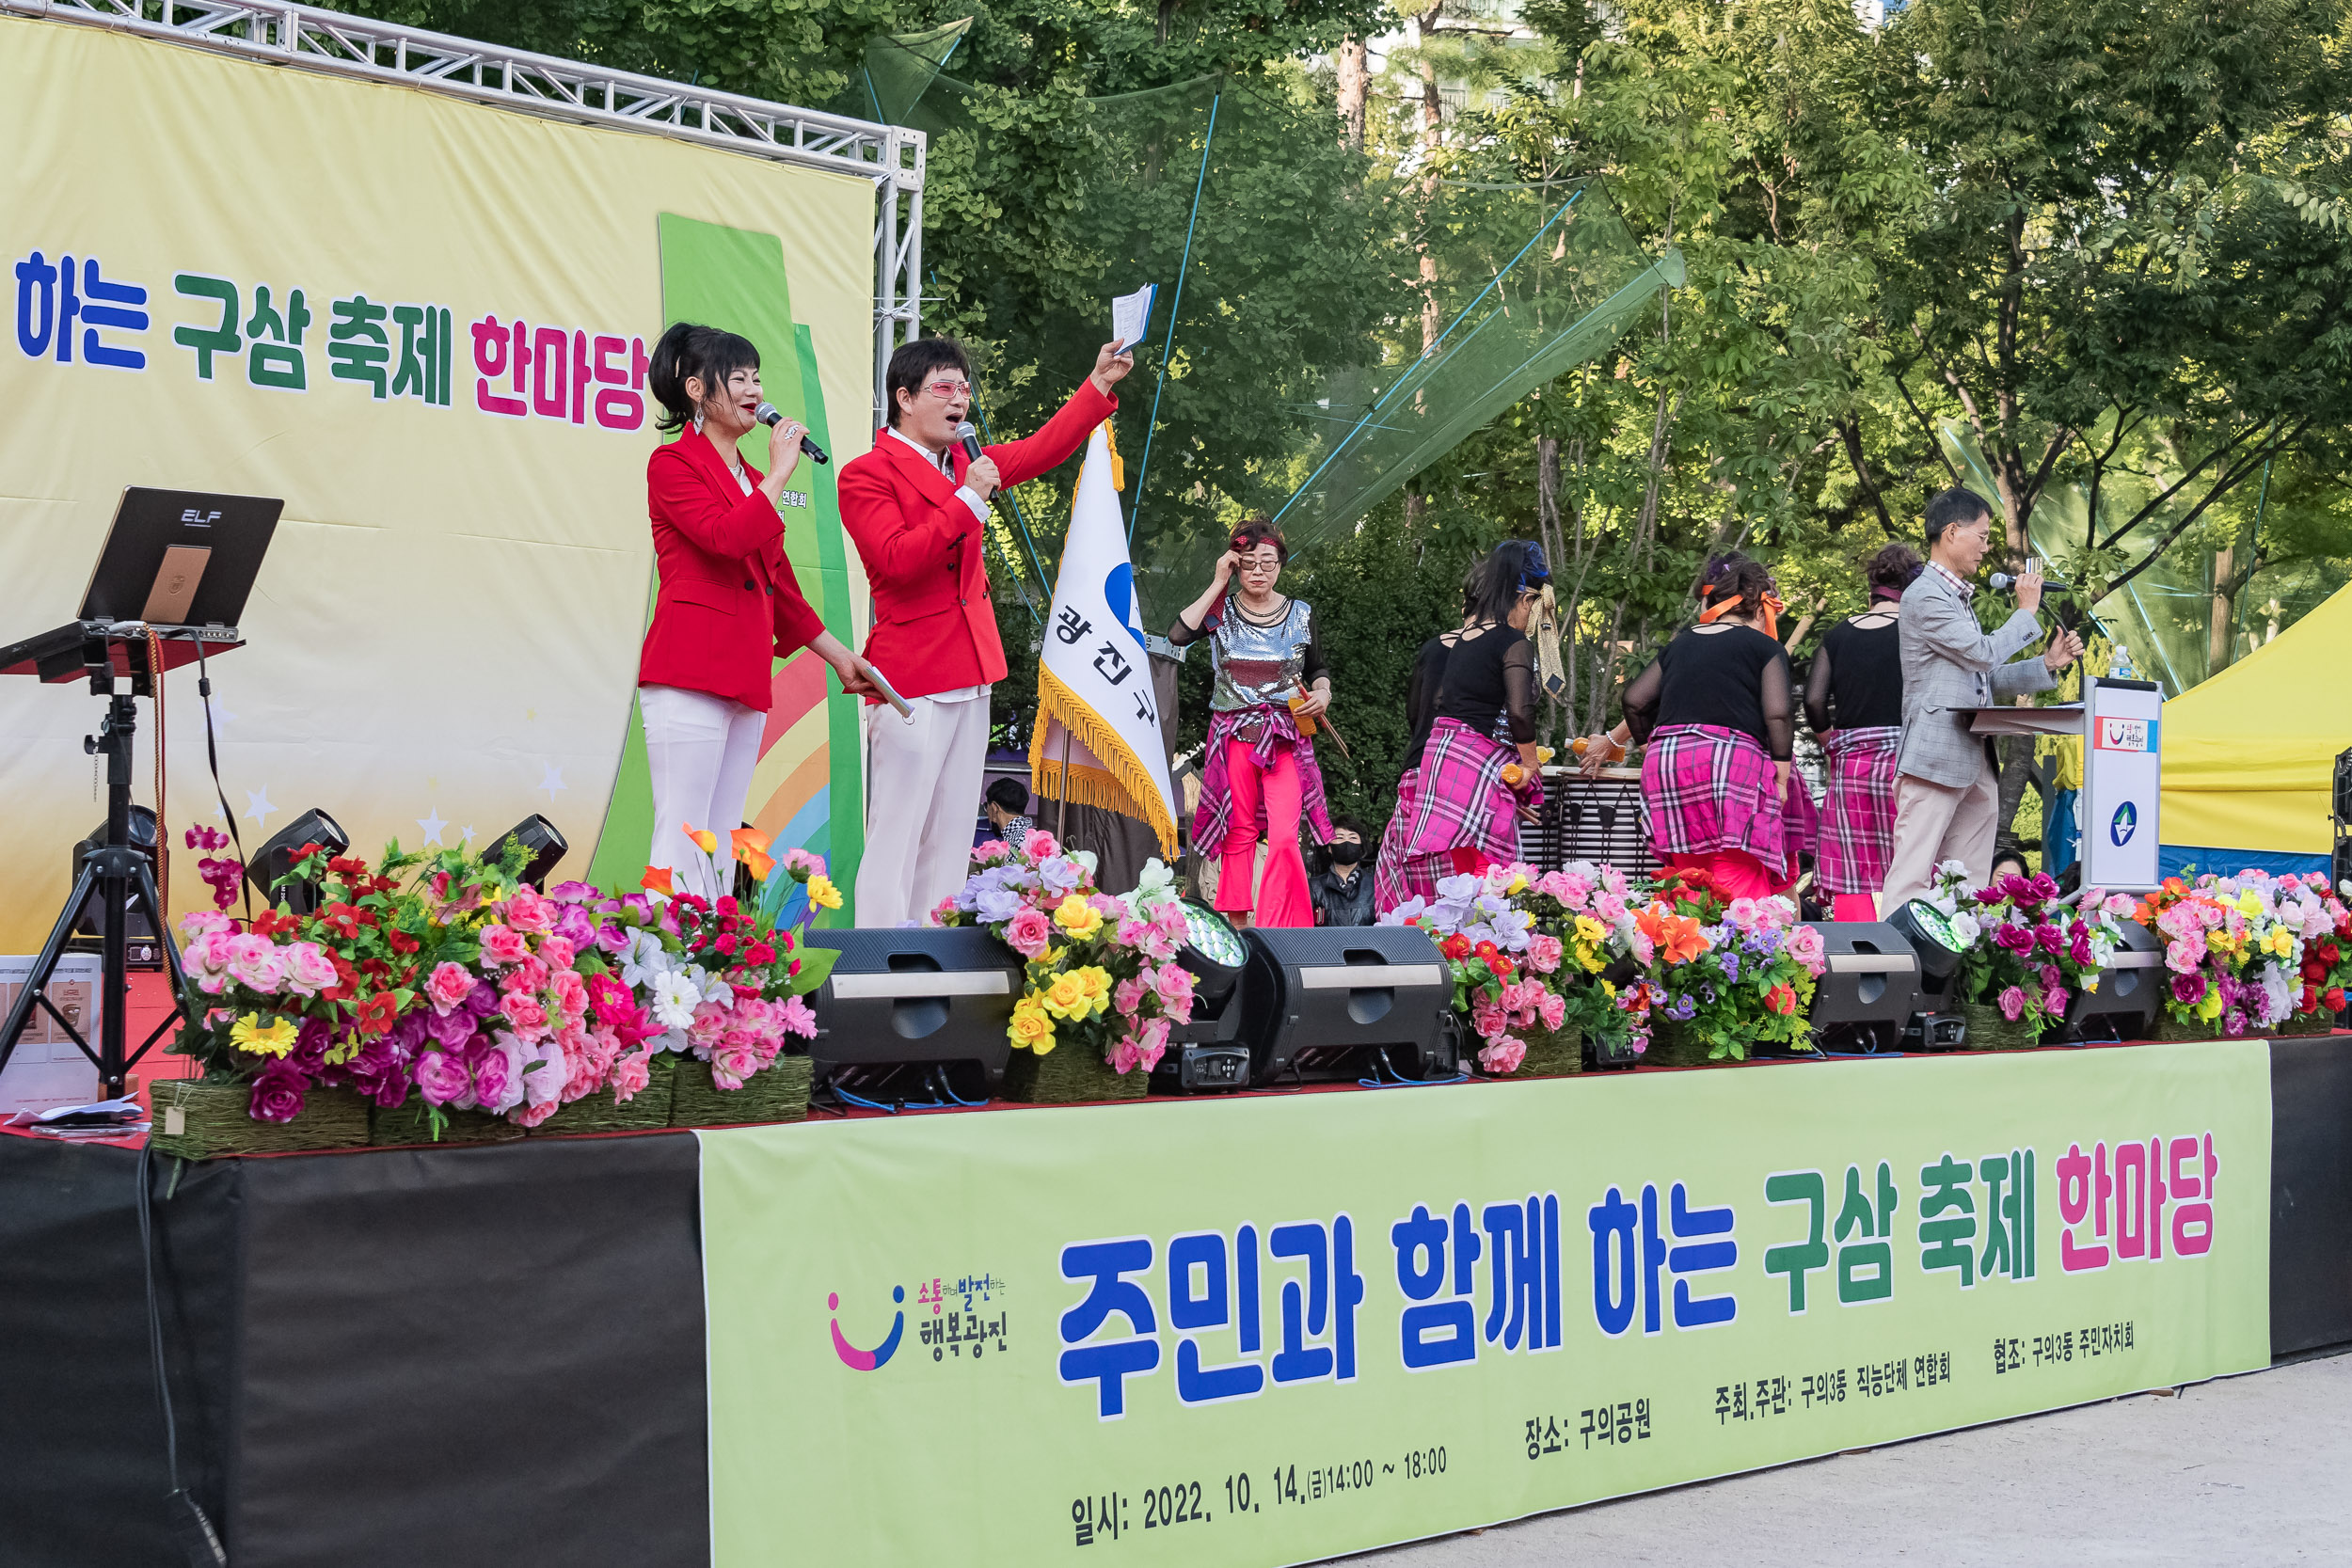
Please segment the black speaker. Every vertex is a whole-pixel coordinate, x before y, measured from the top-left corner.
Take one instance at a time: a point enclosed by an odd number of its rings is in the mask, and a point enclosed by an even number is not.
[[[1913,1014],[1920,1006],[1920,962],[1912,942],[1893,926],[1875,922],[1827,922],[1815,927],[1822,938],[1827,967],[1818,982],[1808,1020],[1825,1049],[1870,1053],[1897,1051]]]
[[[2332,774],[2332,814],[2338,829],[2352,829],[2352,748],[2339,753],[2334,760]]]
[[[2064,1021],[2072,1036],[2085,1044],[2152,1039],[2169,984],[2162,938],[2136,921],[2119,921],[2123,938],[2095,990],[2076,990],[2070,1002]]]
[[[274,907],[282,902],[296,915],[314,914],[321,901],[319,883],[294,883],[279,889],[272,885],[289,871],[301,848],[313,842],[325,846],[331,857],[342,855],[350,847],[349,837],[327,813],[314,808],[299,816],[285,829],[269,838],[254,855],[247,868],[247,879],[262,905]]]
[[[1415,927],[1331,927],[1327,928],[1254,928],[1246,933],[1250,955],[1243,990],[1243,1037],[1252,1051],[1252,1085],[1381,1078],[1427,1081],[1454,1076],[1460,1069],[1449,1029],[1454,989],[1446,966],[1428,934]]]
[[[883,1104],[976,1102],[998,1094],[1011,1048],[1007,1031],[1025,974],[1022,958],[986,931],[970,927],[812,930],[807,945],[839,953],[830,975],[810,998],[818,1031],[810,1045],[814,1087],[829,1086],[850,1103]]]

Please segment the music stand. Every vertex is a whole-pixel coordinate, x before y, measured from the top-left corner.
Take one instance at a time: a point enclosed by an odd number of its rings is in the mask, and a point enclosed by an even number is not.
[[[107,816],[103,843],[83,860],[62,912],[0,1029],[0,1070],[4,1070],[38,1002],[98,1069],[106,1098],[124,1094],[128,1069],[143,1058],[178,1019],[193,1022],[178,947],[164,920],[159,891],[144,852],[132,843],[129,830],[136,696],[153,696],[162,673],[244,645],[236,627],[283,504],[279,499],[132,487],[125,490],[74,622],[0,649],[0,674],[30,674],[47,685],[87,679],[91,692],[109,700],[97,735],[85,737],[85,751],[106,757]],[[102,997],[98,1045],[94,1046],[48,1001],[44,990],[93,892],[102,914]],[[176,1007],[134,1053],[126,1050],[127,914],[135,907],[158,934]]]

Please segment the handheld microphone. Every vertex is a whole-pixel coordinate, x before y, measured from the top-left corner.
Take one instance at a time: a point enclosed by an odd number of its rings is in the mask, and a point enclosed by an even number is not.
[[[830,455],[810,433],[804,431],[802,439],[802,449],[815,462],[821,465],[830,465]],[[758,422],[771,427],[778,426],[786,417],[771,404],[763,401],[755,411],[755,418]]]
[[[2010,574],[1996,571],[1989,576],[1990,586],[1995,591],[2010,591],[2016,585],[2017,578]],[[2053,577],[2046,577],[2042,580],[2045,589],[2067,590],[2071,585],[2062,579]]]
[[[977,462],[984,455],[975,424],[967,420],[959,423],[956,429],[955,436],[968,461]]]

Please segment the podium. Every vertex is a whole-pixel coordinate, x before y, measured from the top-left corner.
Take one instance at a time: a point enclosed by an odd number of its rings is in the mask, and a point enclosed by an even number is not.
[[[2074,736],[2084,738],[2084,781],[2077,815],[2082,827],[2081,885],[2115,892],[2149,892],[2159,886],[2162,689],[2153,682],[2086,675],[2086,698],[2080,703],[2043,707],[1994,706],[1972,709],[1971,733],[1982,736]]]

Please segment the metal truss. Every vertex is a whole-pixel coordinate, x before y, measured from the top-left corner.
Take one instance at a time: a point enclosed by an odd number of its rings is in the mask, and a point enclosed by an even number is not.
[[[922,194],[926,151],[924,133],[614,71],[297,4],[237,4],[225,0],[0,0],[0,11],[125,32],[247,58],[360,79],[396,83],[542,117],[661,135],[808,168],[852,175],[875,182],[878,201],[875,233],[875,410],[882,409],[882,370],[892,349],[919,331]]]

